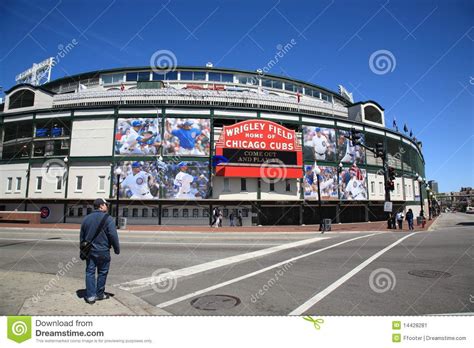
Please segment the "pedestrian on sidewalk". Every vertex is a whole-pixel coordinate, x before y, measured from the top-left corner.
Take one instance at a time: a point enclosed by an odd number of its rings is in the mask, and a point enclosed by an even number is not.
[[[235,216],[234,212],[232,212],[229,217],[230,221],[230,225],[231,227],[235,227]]]
[[[413,219],[414,221],[414,215],[412,209],[410,208],[407,213],[406,215],[406,219],[408,223],[409,229],[410,230],[414,230]]]
[[[219,211],[218,222],[218,227],[222,227],[223,221],[223,212],[221,211]]]
[[[239,209],[238,211],[238,215],[237,216],[238,222],[238,226],[242,226],[242,213]]]
[[[117,256],[120,252],[119,240],[114,221],[107,213],[108,209],[108,203],[104,198],[99,198],[94,201],[94,211],[85,217],[81,225],[80,234],[80,242],[88,241],[91,242],[91,248],[86,260],[85,280],[86,282],[86,295],[85,299],[87,303],[94,304],[96,300],[101,300],[108,299],[109,295],[105,293],[105,289],[106,281],[110,266],[111,258],[110,251],[113,246],[114,252]]]
[[[400,230],[403,229],[403,220],[404,216],[403,215],[403,211],[402,213],[401,211],[396,214],[396,218],[398,225],[398,226]]]
[[[213,219],[211,223],[211,227],[218,227],[217,221],[219,216],[219,208],[217,207],[216,206],[213,210],[212,215]]]

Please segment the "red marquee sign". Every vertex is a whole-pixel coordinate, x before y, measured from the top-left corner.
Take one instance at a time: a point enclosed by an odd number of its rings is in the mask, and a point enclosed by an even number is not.
[[[279,178],[300,178],[302,174],[302,149],[296,138],[296,132],[271,121],[263,120],[250,120],[237,123],[231,126],[224,126],[216,146],[216,156],[221,156],[228,161],[216,165],[216,175],[230,177],[249,177],[258,178],[262,177],[274,179]]]

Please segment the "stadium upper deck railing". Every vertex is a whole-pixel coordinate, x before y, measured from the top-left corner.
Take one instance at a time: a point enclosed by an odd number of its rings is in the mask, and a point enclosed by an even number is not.
[[[149,105],[162,104],[175,106],[180,105],[192,105],[234,107],[265,109],[283,112],[296,112],[313,115],[336,116],[344,118],[348,116],[347,108],[341,105],[311,98],[301,97],[299,103],[295,97],[286,97],[260,93],[227,91],[199,90],[192,90],[165,88],[161,89],[147,89],[116,91],[83,91],[75,93],[54,95],[53,108],[74,107],[88,107],[108,105]]]

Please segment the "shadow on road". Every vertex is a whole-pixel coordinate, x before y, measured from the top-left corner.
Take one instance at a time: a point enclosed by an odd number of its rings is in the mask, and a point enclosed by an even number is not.
[[[459,222],[461,223],[457,223],[457,225],[466,226],[474,226],[474,222]]]

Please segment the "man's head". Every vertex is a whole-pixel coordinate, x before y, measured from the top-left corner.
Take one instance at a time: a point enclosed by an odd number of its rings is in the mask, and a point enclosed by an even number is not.
[[[306,166],[305,168],[306,174],[311,174],[311,173],[313,170],[312,166]]]
[[[179,170],[185,172],[187,170],[188,166],[186,162],[181,162],[178,164],[178,168],[181,169]]]
[[[137,130],[141,128],[142,124],[142,122],[138,120],[136,120],[132,121],[132,124],[131,124],[134,129]]]
[[[98,210],[103,212],[107,212],[108,210],[108,203],[105,199],[101,198],[96,198],[93,204],[95,210]]]
[[[133,162],[132,165],[132,170],[133,174],[136,174],[140,172],[141,170],[141,166],[140,162]]]
[[[183,127],[185,129],[191,129],[193,124],[195,123],[191,120],[188,120],[184,122]]]
[[[315,130],[316,132],[316,134],[319,138],[321,135],[321,130],[318,126]]]

